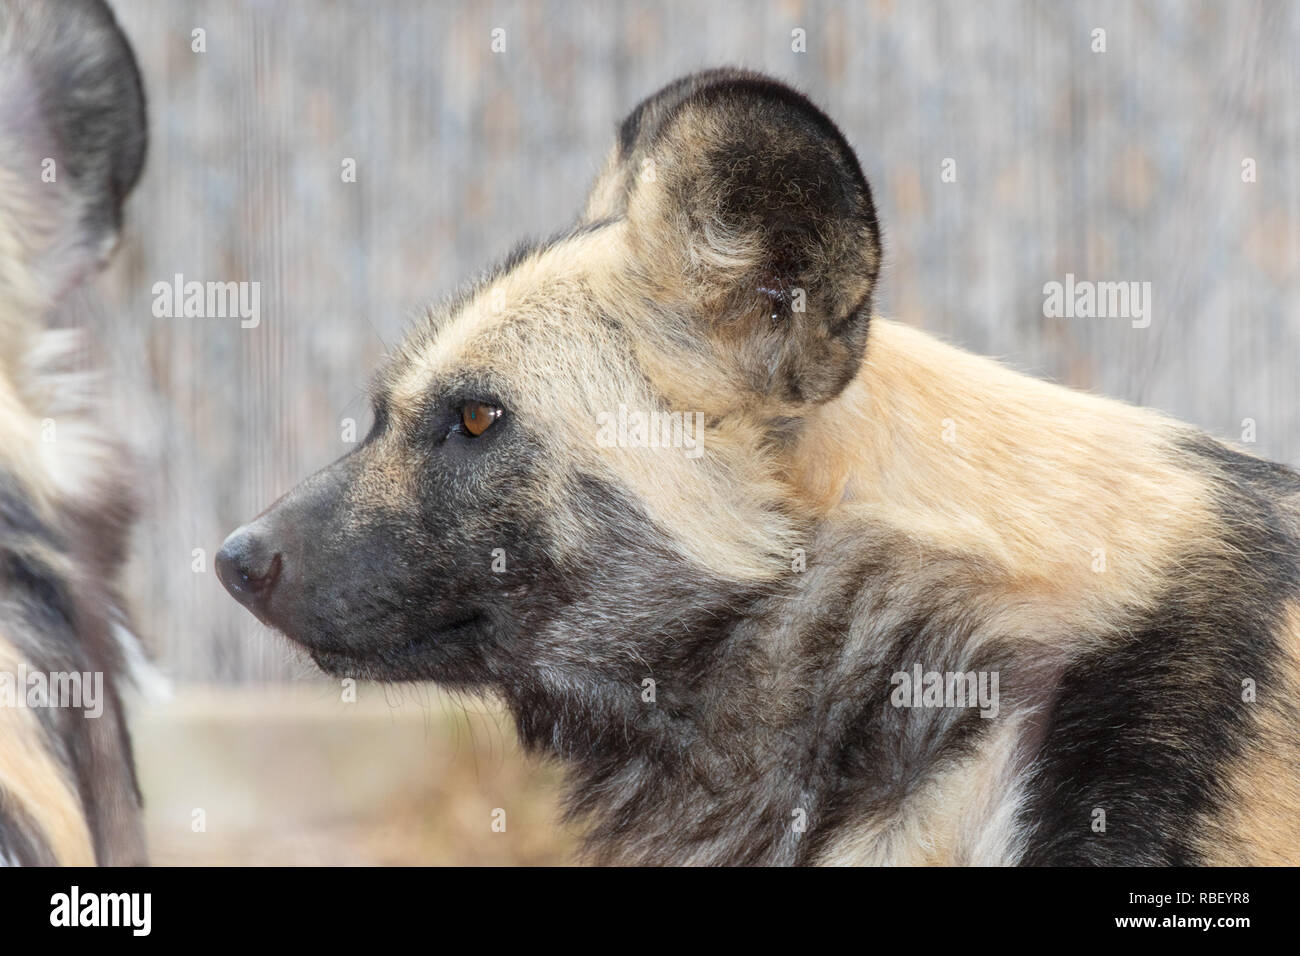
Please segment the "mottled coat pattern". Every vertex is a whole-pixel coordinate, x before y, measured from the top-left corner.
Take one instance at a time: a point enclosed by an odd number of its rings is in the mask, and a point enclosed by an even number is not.
[[[527,747],[561,758],[571,771],[569,806],[593,861],[659,863],[1295,863],[1300,852],[1300,730],[1295,709],[1300,648],[1298,476],[1151,411],[1041,382],[871,313],[884,248],[870,190],[850,145],[827,117],[790,87],[744,70],[715,70],[683,78],[646,100],[626,119],[578,222],[547,242],[528,244],[416,328],[375,380],[375,425],[364,443],[230,536],[217,559],[224,584],[261,619],[302,644],[328,672],[390,680],[428,680],[503,697]],[[702,455],[636,441],[599,442],[597,422],[618,410],[703,415]],[[900,706],[896,675],[924,672],[998,675],[997,713],[960,706]]]
[[[118,239],[123,201],[141,173],[146,142],[143,95],[133,56],[109,9],[100,0],[0,0],[0,668],[15,695],[0,705],[0,864],[128,864],[145,862],[139,794],[119,691],[132,662],[143,660],[116,589],[133,511],[128,468],[111,432],[94,415],[95,384],[86,376],[78,332],[47,327],[62,301],[104,262]],[[30,675],[102,675],[103,708],[23,706],[31,687],[23,678]]]

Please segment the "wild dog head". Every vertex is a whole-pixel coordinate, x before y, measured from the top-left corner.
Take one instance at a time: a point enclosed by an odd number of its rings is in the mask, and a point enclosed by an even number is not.
[[[850,147],[835,126],[800,94],[760,75],[724,70],[687,77],[645,101],[627,118],[578,224],[552,241],[522,248],[460,299],[432,313],[379,373],[374,386],[374,427],[359,448],[307,480],[226,540],[217,559],[222,582],[257,617],[303,645],[326,671],[395,680],[432,679],[454,686],[562,694],[691,665],[713,651],[715,622],[784,577],[805,521],[787,481],[782,456],[804,415],[840,392],[860,368],[881,247],[870,191]]]

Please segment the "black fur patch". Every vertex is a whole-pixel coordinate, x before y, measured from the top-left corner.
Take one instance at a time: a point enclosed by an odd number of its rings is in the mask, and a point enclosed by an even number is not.
[[[1180,580],[1164,595],[1159,613],[1136,620],[1106,648],[1077,660],[1063,675],[1024,819],[1035,824],[1025,860],[1029,864],[1136,864],[1193,865],[1199,862],[1194,843],[1205,820],[1232,798],[1222,785],[1226,769],[1251,736],[1252,706],[1242,701],[1242,680],[1254,679],[1262,701],[1278,690],[1279,634],[1283,606],[1300,592],[1299,549],[1276,505],[1278,496],[1300,494],[1300,476],[1287,468],[1238,453],[1205,437],[1183,444],[1192,465],[1215,476],[1215,504],[1224,526],[1223,544],[1212,552],[1190,553],[1180,562]],[[1105,811],[1105,833],[1092,831],[1095,810]]]
[[[73,641],[75,606],[66,581],[43,561],[41,551],[64,554],[64,543],[35,513],[18,484],[12,477],[0,470],[0,585],[10,600],[20,608],[30,626],[38,632],[67,643]]]

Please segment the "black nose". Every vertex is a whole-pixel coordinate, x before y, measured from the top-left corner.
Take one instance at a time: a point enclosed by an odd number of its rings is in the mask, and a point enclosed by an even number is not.
[[[251,610],[258,612],[263,608],[279,576],[282,560],[280,553],[267,543],[264,537],[249,525],[235,531],[225,540],[216,557],[216,568],[219,579],[232,596]]]

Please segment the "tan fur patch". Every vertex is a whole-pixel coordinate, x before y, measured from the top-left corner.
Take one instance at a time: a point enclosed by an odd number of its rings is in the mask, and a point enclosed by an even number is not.
[[[1104,632],[1120,614],[1145,608],[1177,568],[1178,556],[1200,542],[1212,547],[1218,532],[1206,481],[1177,460],[1173,442],[1184,427],[1154,412],[1032,379],[894,322],[875,318],[862,373],[838,398],[811,411],[791,467],[800,502],[819,515],[851,514],[904,531],[915,539],[965,551],[1006,569],[1002,582],[989,581],[991,599],[1000,600],[1024,637],[1051,641],[1070,634]]]
[[[591,188],[581,221],[589,223],[621,215],[625,211],[626,199],[626,172],[619,160],[620,151],[616,145],[607,158],[597,179]]]

